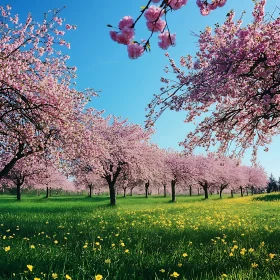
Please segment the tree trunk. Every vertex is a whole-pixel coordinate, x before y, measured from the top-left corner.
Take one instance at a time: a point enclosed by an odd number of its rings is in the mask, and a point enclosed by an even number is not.
[[[133,189],[131,187],[130,192],[131,197],[133,194]]]
[[[206,184],[205,183],[203,187],[205,194],[205,199],[208,199],[209,198],[208,191],[208,185]]]
[[[233,190],[231,190],[231,196],[233,199]]]
[[[251,187],[251,195],[254,195],[254,187]]]
[[[49,187],[46,187],[46,198],[50,197],[49,196]]]
[[[110,205],[115,206],[116,204],[116,192],[115,187],[113,183],[112,182],[109,186],[110,196]]]
[[[164,197],[168,196],[167,195],[166,188],[166,184],[163,185],[164,189]]]
[[[160,193],[160,189],[158,187],[158,196]]]
[[[17,201],[21,201],[21,189],[20,191],[21,184],[17,184],[16,188],[17,186]]]
[[[192,195],[192,187],[190,185],[189,194],[191,197]]]
[[[241,195],[242,198],[243,196],[243,189],[244,188],[240,187]]]
[[[91,199],[92,195],[92,185],[90,183],[89,188],[89,196]]]
[[[145,182],[145,197],[148,198],[148,192],[149,184],[149,180],[146,184]]]
[[[221,188],[220,187],[219,196],[221,200],[222,198],[222,193],[223,189]]]
[[[175,191],[176,181],[175,180],[171,180],[171,188],[172,198],[172,202],[176,202],[176,195]]]
[[[124,190],[123,197],[126,197],[126,188],[122,189]]]
[[[198,195],[200,195],[200,187],[198,187]]]
[[[145,197],[148,198],[148,189],[145,185]]]
[[[246,188],[246,194],[248,197],[249,193],[248,188]]]

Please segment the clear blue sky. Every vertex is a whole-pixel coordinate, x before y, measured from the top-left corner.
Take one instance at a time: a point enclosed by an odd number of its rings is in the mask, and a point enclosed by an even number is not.
[[[126,47],[115,43],[109,37],[108,23],[117,26],[120,19],[125,15],[129,15],[135,18],[139,15],[140,7],[146,4],[146,0],[124,0],[120,1],[112,0],[103,1],[91,0],[9,0],[4,0],[0,5],[11,4],[13,13],[18,13],[21,21],[25,19],[29,11],[35,20],[42,21],[44,12],[56,8],[67,7],[60,15],[69,23],[77,25],[77,30],[69,32],[66,38],[71,44],[71,50],[65,50],[71,57],[69,64],[78,67],[77,89],[82,90],[88,87],[101,90],[100,97],[93,100],[90,105],[100,110],[105,109],[106,113],[127,118],[132,122],[144,125],[146,105],[151,101],[153,93],[158,93],[161,86],[160,77],[167,77],[163,70],[168,61],[164,55],[165,51],[161,50],[157,47],[157,39],[155,35],[152,41],[152,52],[146,54],[137,60],[130,60],[127,56]],[[197,33],[208,25],[213,27],[215,23],[222,23],[227,13],[233,8],[236,12],[236,17],[240,16],[243,10],[247,11],[243,21],[250,21],[253,4],[252,0],[228,0],[227,4],[206,17],[201,16],[194,0],[189,0],[188,4],[179,11],[174,12],[169,15],[169,24],[171,31],[177,34],[176,46],[168,50],[172,58],[179,63],[180,55],[194,54],[196,50],[196,40],[191,34],[192,30]],[[185,113],[166,112],[156,124],[156,133],[152,140],[158,143],[161,148],[172,147],[179,150],[178,142],[182,140],[193,126],[183,123]],[[260,151],[259,156],[259,161],[265,168],[268,174],[273,173],[276,177],[280,176],[280,163],[279,159],[280,137],[276,137],[267,153]],[[145,27],[145,23],[143,18],[136,27],[136,40],[146,39],[150,35]],[[279,0],[267,0],[266,12],[273,12]],[[250,164],[250,153],[244,159],[244,164]]]

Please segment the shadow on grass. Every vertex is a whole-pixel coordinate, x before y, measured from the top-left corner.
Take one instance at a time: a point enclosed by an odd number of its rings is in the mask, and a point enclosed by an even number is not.
[[[263,195],[258,197],[254,197],[253,200],[258,201],[280,201],[280,193],[276,193],[278,194],[271,194]]]

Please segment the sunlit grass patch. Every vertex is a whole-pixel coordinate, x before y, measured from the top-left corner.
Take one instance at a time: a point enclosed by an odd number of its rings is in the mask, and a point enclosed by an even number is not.
[[[189,197],[179,196],[177,204],[169,204],[169,198],[151,197],[145,200],[141,197],[119,198],[117,207],[108,207],[108,198],[104,196],[91,199],[80,197],[68,197],[52,198],[48,201],[40,199],[26,198],[20,203],[14,202],[7,197],[0,197],[0,279],[86,279],[207,279],[279,279],[280,264],[279,221],[280,208],[276,202],[253,200],[254,196],[240,198],[217,200],[215,195],[205,202],[200,196]]]

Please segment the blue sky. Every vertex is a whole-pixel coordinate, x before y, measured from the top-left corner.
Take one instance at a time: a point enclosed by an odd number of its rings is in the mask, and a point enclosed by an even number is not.
[[[153,94],[158,93],[161,86],[160,77],[167,77],[163,69],[169,63],[164,55],[165,51],[158,48],[156,35],[151,42],[151,53],[147,53],[137,60],[129,60],[125,46],[117,44],[110,39],[107,23],[117,26],[120,19],[125,15],[129,15],[135,18],[139,15],[140,7],[146,4],[146,0],[124,0],[120,1],[112,0],[103,1],[91,0],[9,0],[5,0],[1,4],[11,4],[13,13],[18,13],[21,21],[25,19],[29,11],[35,20],[42,21],[44,12],[49,10],[66,6],[60,16],[66,19],[67,23],[77,25],[77,30],[69,32],[65,38],[71,43],[71,50],[65,49],[65,53],[69,54],[71,58],[69,64],[78,68],[77,89],[82,90],[89,87],[101,91],[100,97],[93,100],[90,105],[100,110],[105,109],[106,113],[127,118],[132,122],[144,125],[146,105],[151,101]],[[196,50],[196,39],[190,32],[197,33],[208,25],[213,27],[215,23],[222,23],[230,10],[234,9],[238,18],[245,9],[244,23],[250,21],[253,4],[252,0],[229,0],[225,6],[216,10],[206,17],[201,16],[194,0],[189,0],[188,4],[180,10],[169,14],[168,20],[171,31],[177,35],[176,46],[168,50],[171,57],[178,63],[181,55],[194,54]],[[163,148],[172,147],[180,150],[178,144],[193,127],[193,125],[183,123],[185,112],[169,112],[162,115],[155,125],[156,132],[152,140],[157,143]],[[260,151],[258,160],[265,168],[268,174],[273,173],[276,177],[280,176],[279,152],[280,148],[280,137],[275,137],[268,153]],[[146,30],[144,18],[136,25],[136,39],[139,41],[148,37],[150,33]],[[279,0],[267,0],[266,12],[273,12]],[[244,158],[244,164],[250,164],[250,152]]]

